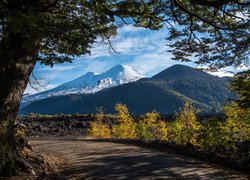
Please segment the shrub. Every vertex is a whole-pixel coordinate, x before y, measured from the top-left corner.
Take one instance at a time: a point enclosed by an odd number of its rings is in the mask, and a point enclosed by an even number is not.
[[[115,105],[115,109],[117,112],[116,116],[117,124],[113,125],[112,130],[114,137],[120,139],[137,139],[137,124],[133,118],[130,114],[126,105],[124,105],[119,103]]]
[[[138,127],[138,132],[139,138],[145,141],[154,140],[159,140],[164,141],[162,140],[167,140],[167,130],[166,126],[167,126],[165,122],[161,120],[159,120],[160,116],[158,113],[154,112],[149,112],[144,115],[139,122]]]
[[[221,146],[223,142],[222,126],[222,122],[217,118],[213,117],[205,121],[202,125],[201,132],[199,138],[199,142],[202,148],[205,150],[215,151],[217,146],[218,147]]]
[[[235,144],[237,142],[241,142],[245,141],[250,140],[250,108],[244,109],[240,107],[239,107],[238,103],[234,102],[233,102],[227,106],[224,107],[224,112],[227,117],[227,118],[222,127],[222,131],[224,136],[224,146],[226,146],[226,148],[233,148],[237,151]]]
[[[175,120],[171,123],[169,133],[169,139],[174,142],[178,144],[185,145],[188,143],[195,145],[198,145],[198,140],[199,132],[201,128],[201,124],[198,122],[197,117],[195,113],[195,111],[193,107],[187,103],[186,103],[181,113],[176,116]]]
[[[162,120],[160,120],[157,125],[157,129],[156,133],[157,131],[156,135],[156,139],[162,141],[167,141],[168,139],[168,130],[167,123]]]
[[[111,138],[111,132],[110,128],[108,124],[104,122],[104,111],[102,107],[101,107],[97,109],[96,120],[90,123],[90,127],[89,130],[88,130],[91,135],[97,138]]]

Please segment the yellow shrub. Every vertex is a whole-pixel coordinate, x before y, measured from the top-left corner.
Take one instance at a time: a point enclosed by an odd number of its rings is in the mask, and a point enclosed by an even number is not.
[[[160,120],[159,121],[160,116],[158,113],[154,112],[149,112],[144,115],[139,122],[138,127],[138,132],[140,139],[147,141],[150,140],[159,140],[164,141],[162,140],[167,140],[167,125],[164,121]]]
[[[173,141],[178,144],[184,145],[188,143],[190,143],[194,145],[198,145],[198,140],[199,132],[201,128],[201,124],[198,122],[197,117],[195,113],[195,111],[193,107],[187,103],[186,103],[181,113],[177,115],[175,119],[171,124],[170,128],[169,139]]]
[[[96,120],[90,123],[90,127],[88,131],[89,131],[90,135],[91,135],[97,138],[111,138],[111,132],[110,128],[108,124],[104,122],[104,115],[103,108],[101,107],[97,109]]]
[[[115,109],[117,112],[116,117],[117,121],[117,125],[113,125],[112,130],[114,137],[120,139],[137,139],[137,133],[136,128],[137,130],[137,124],[133,118],[130,114],[126,105],[120,104],[119,103],[115,105]]]
[[[90,125],[89,133],[93,136],[97,138],[111,138],[111,131],[108,125],[108,124],[100,122],[91,122]]]
[[[156,139],[162,141],[167,141],[168,139],[168,130],[167,123],[161,120],[157,123]]]

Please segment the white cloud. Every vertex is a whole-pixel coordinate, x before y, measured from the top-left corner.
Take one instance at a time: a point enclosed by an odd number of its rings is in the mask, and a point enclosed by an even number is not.
[[[109,57],[114,55],[118,55],[115,53],[118,52],[119,54],[126,55],[139,54],[143,52],[147,52],[156,49],[161,46],[166,46],[165,35],[166,37],[166,30],[153,31],[147,30],[143,28],[135,27],[131,25],[127,25],[129,26],[125,26],[119,30],[118,29],[118,34],[116,38],[110,39],[110,42],[112,46],[116,52],[114,52],[111,48],[110,50],[110,45],[108,42],[104,42],[100,39],[97,40],[97,43],[94,44],[92,49],[91,50],[91,55],[89,56],[87,55],[81,56],[88,59],[93,59],[103,57]]]
[[[232,76],[238,72],[245,71],[249,69],[250,68],[244,65],[241,66],[236,68],[232,67],[230,67],[222,68],[215,72],[207,72],[209,73],[216,76],[222,77],[227,76],[231,77]]]
[[[42,67],[35,70],[38,71],[44,71],[57,72],[61,72],[69,70],[75,69],[78,67],[71,65],[72,66],[66,65],[68,66],[59,65],[55,65],[51,68],[52,67]]]
[[[129,32],[136,32],[143,31],[146,29],[141,27],[136,27],[132,25],[126,25],[122,27],[123,28],[118,29],[118,33]]]
[[[128,64],[143,74],[149,76],[149,77],[154,75],[167,68],[175,64],[183,64],[190,65],[190,63],[182,63],[171,60],[171,55],[168,53],[164,53],[160,54],[157,53],[153,54],[146,54],[139,56],[138,56],[130,63]]]
[[[227,72],[221,71],[217,71],[219,72],[209,72],[207,73],[211,74],[215,76],[222,77],[229,76],[230,77],[234,75],[235,74]]]

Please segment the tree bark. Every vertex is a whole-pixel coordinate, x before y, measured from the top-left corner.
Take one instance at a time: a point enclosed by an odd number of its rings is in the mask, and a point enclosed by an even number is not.
[[[25,48],[24,44],[29,38],[17,33],[13,33],[2,39],[0,43],[0,120],[9,120],[10,124],[14,124],[19,108],[20,103],[22,95],[26,87],[31,73],[34,67],[37,58],[38,52],[38,48],[34,40],[32,40],[31,48]]]

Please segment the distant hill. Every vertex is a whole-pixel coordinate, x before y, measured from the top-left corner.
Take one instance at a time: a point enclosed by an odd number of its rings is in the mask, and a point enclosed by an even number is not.
[[[25,114],[32,113],[51,114],[66,113],[64,114],[83,113],[95,113],[95,107],[103,106],[106,113],[113,113],[114,111],[113,107],[118,102],[126,104],[131,112],[136,115],[155,110],[161,113],[167,114],[168,113],[173,113],[179,110],[187,100],[189,103],[203,111],[209,111],[212,109],[220,109],[222,104],[229,99],[235,98],[235,95],[230,92],[228,88],[229,82],[229,78],[220,78],[184,65],[175,65],[167,69],[150,78],[143,78],[135,82],[125,84],[100,91],[94,94],[84,95],[74,95],[58,96],[45,99],[33,103],[21,109],[20,113]]]

